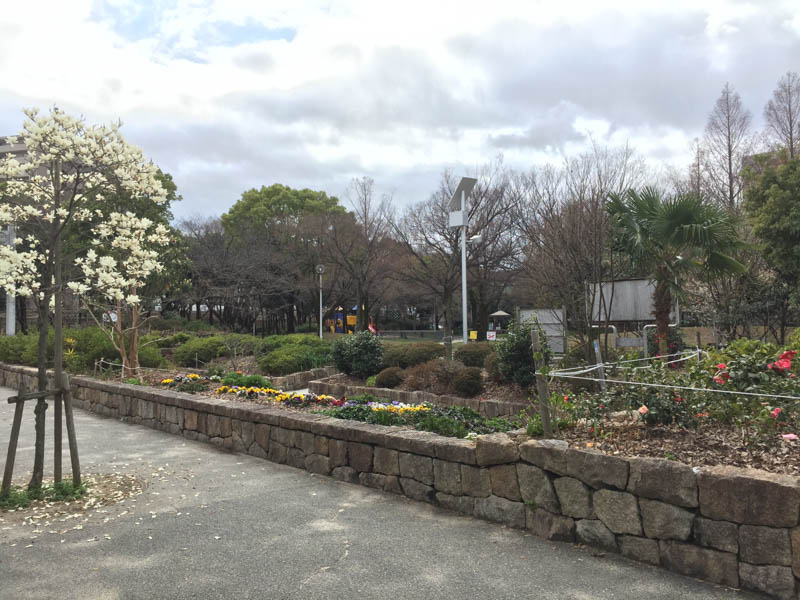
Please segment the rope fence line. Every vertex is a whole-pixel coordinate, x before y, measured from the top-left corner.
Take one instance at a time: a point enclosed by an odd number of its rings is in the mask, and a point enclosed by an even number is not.
[[[624,380],[608,379],[603,380],[598,378],[584,377],[576,375],[561,373],[555,373],[550,376],[566,379],[570,379],[597,382],[604,382],[607,384],[616,384],[658,388],[676,389],[690,391],[715,393],[755,397],[776,398],[796,401],[800,401],[800,396],[793,396],[767,393],[747,392],[732,390],[701,388],[687,386],[642,382],[637,382]]]
[[[703,354],[709,354],[703,350],[690,350],[659,357],[648,357],[608,363],[599,363],[585,367],[575,367],[551,372],[552,377],[556,374],[585,374],[601,368],[605,369],[628,363],[647,361],[659,360],[676,356],[682,357],[663,364],[673,364],[691,359]],[[635,370],[644,369],[649,369],[652,365],[631,368]]]

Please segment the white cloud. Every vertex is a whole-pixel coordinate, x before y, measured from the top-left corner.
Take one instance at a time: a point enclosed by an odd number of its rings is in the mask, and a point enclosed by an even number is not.
[[[123,118],[128,136],[175,178],[186,201],[175,213],[217,213],[231,205],[246,187],[277,182],[341,194],[349,177],[365,173],[394,189],[398,202],[418,200],[436,187],[436,174],[448,166],[476,165],[503,151],[509,164],[524,166],[584,148],[591,138],[600,143],[631,144],[653,161],[688,162],[689,141],[701,133],[707,114],[726,80],[734,84],[757,119],[779,75],[800,65],[800,10],[794,2],[660,2],[502,1],[491,3],[464,0],[392,2],[369,0],[330,2],[219,0],[74,0],[62,2],[39,0],[5,6],[0,29],[0,127],[18,129],[23,105],[57,105],[95,121]]]

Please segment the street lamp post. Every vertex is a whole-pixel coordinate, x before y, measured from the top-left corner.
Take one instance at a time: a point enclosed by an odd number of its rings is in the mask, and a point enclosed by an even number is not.
[[[322,286],[322,276],[325,270],[325,266],[321,264],[316,266],[316,271],[319,276],[319,336],[321,340],[323,337],[323,325],[322,323],[323,317]]]
[[[450,227],[461,227],[461,255],[462,277],[462,342],[467,345],[468,337],[467,294],[467,264],[466,251],[468,224],[468,219],[467,200],[474,186],[478,182],[476,178],[462,177],[450,203],[449,223]]]

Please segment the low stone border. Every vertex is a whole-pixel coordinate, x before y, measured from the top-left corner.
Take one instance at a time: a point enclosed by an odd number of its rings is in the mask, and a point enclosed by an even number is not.
[[[449,395],[441,395],[420,391],[407,391],[395,389],[350,385],[339,382],[335,376],[324,380],[315,380],[308,383],[309,391],[319,394],[326,394],[339,398],[345,396],[353,396],[367,393],[386,400],[414,404],[426,402],[442,406],[460,406],[470,408],[487,417],[493,417],[517,415],[528,407],[526,403],[489,400],[482,401],[480,397],[466,398]]]
[[[342,480],[402,495],[504,525],[526,529],[546,539],[586,544],[714,583],[760,591],[782,599],[796,598],[800,567],[800,478],[731,467],[695,468],[663,459],[618,457],[571,448],[561,440],[532,440],[501,433],[481,436],[475,442],[395,427],[379,426],[239,402],[76,377],[72,378],[75,404],[87,410],[180,435]],[[0,364],[0,384],[14,388],[33,386],[35,369]]]
[[[268,377],[274,388],[286,391],[298,390],[307,387],[310,381],[321,378],[326,378],[337,374],[338,370],[334,367],[328,366],[307,371],[303,371],[290,374],[286,376]]]

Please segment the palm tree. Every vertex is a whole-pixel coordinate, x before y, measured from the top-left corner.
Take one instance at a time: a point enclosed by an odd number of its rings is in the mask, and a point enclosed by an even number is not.
[[[622,194],[611,194],[606,206],[612,223],[615,249],[628,255],[635,269],[645,273],[655,286],[653,301],[656,330],[659,340],[659,352],[664,356],[667,352],[667,337],[670,311],[673,298],[684,296],[684,286],[689,275],[701,270],[714,274],[743,272],[744,266],[729,254],[741,246],[734,221],[728,211],[718,205],[707,203],[698,195],[684,194],[667,197],[658,189],[646,187],[639,191],[631,189]]]

